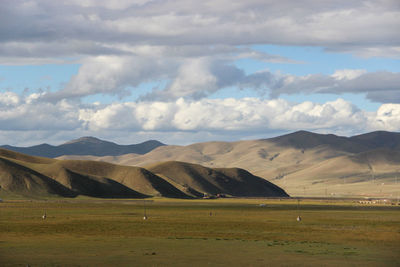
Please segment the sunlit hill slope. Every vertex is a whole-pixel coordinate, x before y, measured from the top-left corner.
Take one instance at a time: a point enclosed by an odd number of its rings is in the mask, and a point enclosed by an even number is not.
[[[291,195],[310,196],[362,196],[397,197],[400,191],[400,182],[396,182],[400,176],[400,163],[398,155],[400,151],[400,133],[379,131],[351,137],[343,137],[330,134],[319,134],[303,131],[268,139],[242,141],[234,142],[213,142],[199,143],[186,146],[161,146],[143,155],[129,154],[114,157],[70,156],[61,158],[74,158],[96,160],[134,166],[147,166],[162,161],[183,161],[198,164],[209,167],[243,168],[278,185]]]
[[[207,168],[197,165],[180,162],[168,162],[154,165],[148,170],[144,168],[131,166],[124,166],[103,162],[80,160],[60,160],[30,156],[0,148],[0,191],[25,196],[56,196],[71,197],[82,195],[105,198],[140,198],[152,196],[159,196],[179,198],[192,198],[220,194],[231,196],[276,196],[283,197],[288,196],[283,190],[265,180],[255,176],[243,170],[215,169]],[[167,171],[175,168],[173,172]]]

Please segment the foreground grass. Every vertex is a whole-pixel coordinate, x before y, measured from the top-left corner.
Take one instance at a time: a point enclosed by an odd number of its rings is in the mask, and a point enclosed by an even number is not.
[[[362,207],[352,203],[302,202],[298,212],[296,201],[228,199],[214,200],[178,200],[156,199],[145,203],[148,220],[143,220],[144,201],[82,199],[77,200],[26,201],[0,202],[0,266],[7,266],[103,266],[139,266],[148,265],[155,266],[222,265],[245,266],[336,266],[340,265],[347,266],[361,265],[370,266],[400,266],[400,207],[382,206]],[[303,219],[299,224],[295,219],[299,211]],[[47,214],[47,220],[40,219],[45,210]],[[260,203],[267,204],[261,207]]]

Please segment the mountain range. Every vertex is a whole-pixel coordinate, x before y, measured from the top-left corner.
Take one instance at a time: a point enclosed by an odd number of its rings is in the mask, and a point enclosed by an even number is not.
[[[400,191],[400,184],[397,180],[400,175],[400,133],[380,131],[349,137],[338,136],[331,134],[320,134],[304,131],[299,131],[289,134],[267,139],[238,141],[234,142],[211,142],[197,143],[185,146],[165,145],[156,141],[149,141],[159,145],[145,153],[128,153],[117,155],[107,151],[102,145],[108,142],[92,138],[82,138],[92,140],[97,140],[98,150],[104,151],[102,156],[87,152],[84,148],[80,149],[82,143],[76,140],[72,142],[80,153],[71,152],[57,157],[59,159],[100,161],[120,165],[142,167],[152,167],[163,162],[178,161],[201,165],[210,168],[239,168],[244,169],[281,187],[289,194],[295,196],[362,196],[397,197]]]
[[[63,156],[59,159],[83,159],[101,161],[133,166],[144,166],[162,161],[184,161],[209,167],[242,168],[281,187],[291,195],[298,196],[359,196],[398,197],[400,190],[400,185],[397,181],[400,176],[400,133],[379,131],[348,137],[339,136],[331,134],[320,134],[304,131],[300,131],[268,139],[238,141],[234,142],[210,142],[198,143],[185,146],[161,146],[143,155],[131,154],[98,157],[92,156]]]
[[[82,137],[57,146],[53,146],[48,144],[42,144],[29,147],[18,147],[7,145],[0,146],[2,148],[13,151],[35,156],[55,158],[64,155],[82,155],[105,156],[116,156],[130,153],[141,154],[145,154],[158,147],[166,145],[156,140],[150,140],[142,143],[129,145],[119,145],[115,143],[106,141],[93,137]]]
[[[80,195],[104,198],[141,198],[155,196],[178,198],[198,198],[206,195],[211,196],[220,195],[242,197],[288,197],[285,191],[273,184],[244,170],[236,168],[208,168],[195,164],[173,161],[154,164],[145,168],[129,166],[122,166],[103,162],[79,160],[60,160],[27,155],[4,149],[0,149],[0,195],[18,195],[28,197],[46,197],[50,196],[73,197]]]

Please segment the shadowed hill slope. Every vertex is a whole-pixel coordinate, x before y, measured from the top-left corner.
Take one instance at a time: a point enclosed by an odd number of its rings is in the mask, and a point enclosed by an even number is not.
[[[379,148],[377,149],[370,150],[368,151],[362,152],[358,154],[350,156],[349,157],[351,160],[366,164],[368,164],[372,167],[376,165],[376,166],[384,164],[391,165],[399,165],[399,169],[400,167],[400,151],[388,149],[386,148]]]
[[[229,189],[233,195],[238,195],[249,196],[249,192],[256,191],[261,196],[272,196],[276,197],[289,196],[283,189],[269,182],[262,178],[253,175],[247,171],[243,169],[237,168],[217,168],[215,170],[230,178],[234,180],[234,183],[230,185]]]
[[[73,197],[79,195],[108,198],[139,198],[149,196],[159,196],[179,198],[187,198],[200,197],[204,194],[214,194],[221,193],[236,196],[287,196],[282,189],[260,178],[256,177],[245,171],[240,171],[240,174],[232,172],[232,178],[227,170],[215,170],[197,165],[182,163],[166,163],[153,166],[154,170],[159,171],[161,175],[145,168],[129,166],[122,166],[104,162],[72,160],[58,160],[29,156],[15,152],[0,149],[0,182],[1,190],[6,190],[16,194],[29,195],[56,195]],[[192,188],[186,188],[188,184]]]
[[[329,146],[338,150],[348,152],[359,152],[367,150],[369,148],[366,143],[358,142],[353,142],[350,138],[338,136],[331,134],[318,134],[310,132],[304,131],[300,131],[274,138],[267,139],[267,140],[276,144],[283,147],[291,147],[299,149],[311,149],[320,146]]]
[[[76,155],[113,156],[131,153],[140,154],[145,154],[160,146],[165,146],[161,142],[153,140],[147,141],[139,144],[129,145],[119,145],[112,142],[105,141],[92,137],[83,137],[78,139],[70,141],[64,144],[58,146],[54,146],[46,144],[28,147],[1,146],[1,148],[35,156],[48,157],[52,158],[64,155]]]
[[[59,184],[71,191],[76,195],[84,195],[96,197],[107,197],[111,198],[120,197],[138,198],[155,195],[169,197],[188,197],[171,185],[155,175],[144,169],[138,167],[120,166],[108,163],[85,161],[66,161],[49,159],[29,156],[18,153],[0,149],[0,158],[10,161],[19,166],[18,168],[4,170],[0,173],[2,177],[14,177],[19,169],[24,169],[29,170],[34,173],[46,177]],[[6,189],[10,186],[1,187]]]
[[[57,163],[59,165],[70,170],[80,173],[84,173],[90,175],[98,177],[107,177],[111,178],[115,181],[137,191],[147,195],[156,196],[186,198],[186,195],[161,178],[147,170],[143,168],[130,166],[123,166],[102,162],[72,160],[68,160],[64,161],[61,161]]]
[[[5,190],[13,193],[28,196],[51,196],[51,195],[67,197],[73,197],[77,195],[76,193],[52,179],[44,175],[26,167],[18,164],[9,160],[0,157],[0,182],[1,190]]]
[[[245,197],[255,196],[262,197],[287,197],[288,195],[280,188],[261,178],[255,176],[244,170],[236,168],[229,169],[221,168],[215,169],[204,167],[200,165],[174,161],[169,161],[145,167],[150,171],[164,177],[167,177],[177,183],[187,188],[188,191],[194,190],[198,192],[204,192],[215,195],[218,194],[222,194]]]
[[[374,132],[368,133],[351,137],[348,139],[350,140],[357,143],[367,147],[370,149],[384,148],[394,150],[400,150],[400,133],[381,131],[376,131]]]
[[[211,142],[199,143],[186,146],[165,146],[159,147],[144,155],[130,154],[113,157],[97,157],[89,156],[85,159],[105,161],[120,164],[138,166],[146,166],[165,161],[184,161],[209,167],[240,168],[248,170],[252,173],[274,183],[283,188],[291,195],[320,196],[325,196],[330,190],[332,194],[354,196],[358,195],[367,196],[396,196],[396,191],[400,191],[400,183],[396,182],[396,177],[400,177],[400,166],[392,163],[400,149],[400,133],[379,131],[351,137],[343,137],[330,134],[319,134],[303,131],[268,139],[231,142]],[[356,159],[360,160],[364,157],[368,157],[368,162],[356,164]],[[385,186],[381,193],[376,190],[383,182]],[[372,174],[370,169],[379,170],[379,174]],[[345,180],[350,183],[344,184],[342,177],[353,177]],[[62,158],[82,158],[72,156]],[[377,179],[370,179],[373,175]]]

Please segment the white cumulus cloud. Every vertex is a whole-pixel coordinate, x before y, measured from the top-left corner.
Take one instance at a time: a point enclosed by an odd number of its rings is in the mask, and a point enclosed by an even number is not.
[[[340,99],[323,103],[317,103],[308,101],[296,103],[281,99],[240,98],[212,99],[203,98],[197,100],[181,98],[169,101],[152,101],[128,102],[105,104],[83,104],[77,101],[71,101],[63,100],[55,102],[45,102],[33,95],[25,97],[17,97],[12,93],[1,93],[0,98],[0,135],[2,142],[12,144],[17,140],[23,143],[28,143],[32,144],[44,137],[64,141],[85,135],[92,135],[114,140],[113,135],[120,140],[130,140],[133,144],[135,136],[146,141],[146,136],[159,139],[167,143],[187,143],[191,141],[203,141],[215,138],[224,140],[258,138],[269,136],[273,133],[295,131],[301,129],[319,132],[326,132],[350,135],[372,131],[377,129],[395,131],[400,131],[400,104],[383,104],[375,111],[365,111],[347,101]]]

